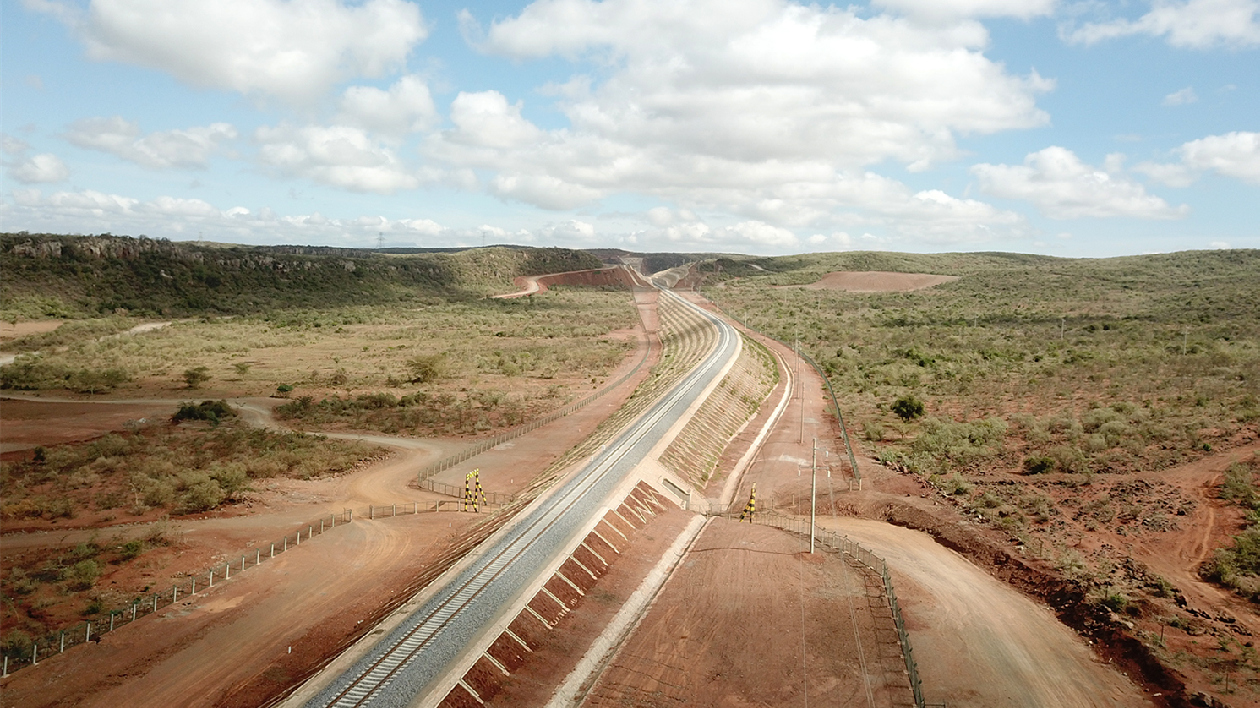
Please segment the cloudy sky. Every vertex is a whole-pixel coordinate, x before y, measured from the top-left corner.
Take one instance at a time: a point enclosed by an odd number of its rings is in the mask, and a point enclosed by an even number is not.
[[[420,246],[496,243],[776,254],[826,250],[1011,251],[1090,256],[1260,245],[1260,0],[870,0],[869,4],[808,5],[778,0],[554,0],[459,3],[394,0],[1,0],[3,41],[0,224],[5,231],[98,232],[243,243]]]

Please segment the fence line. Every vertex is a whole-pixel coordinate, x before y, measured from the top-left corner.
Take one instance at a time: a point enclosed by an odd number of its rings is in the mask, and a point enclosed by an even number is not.
[[[651,349],[650,339],[648,346],[645,350],[643,356],[633,369],[622,376],[614,382],[587,397],[551,413],[488,439],[476,443],[454,454],[423,467],[417,474],[417,482],[419,486],[434,491],[438,490],[424,484],[427,479],[437,474],[503,443],[524,435],[538,428],[568,415],[582,408],[619,386],[637,373],[648,359]]]
[[[853,558],[882,578],[887,601],[893,616],[916,708],[925,708],[926,704],[922,692],[922,687],[908,634],[886,561],[879,556],[842,534],[824,529],[815,529],[814,539],[821,544]],[[754,514],[753,523],[770,526],[808,537],[810,533],[810,524],[807,519],[785,516],[771,511]],[[739,514],[726,513],[721,515],[728,519],[739,520]]]
[[[832,409],[836,415],[842,437],[855,479],[861,480],[861,474],[857,464],[844,419],[832,386],[828,377],[816,361],[797,346],[790,345],[753,327],[742,319],[720,307],[717,303],[710,300],[714,307],[727,317],[734,320],[747,329],[792,349],[808,363],[812,366],[825,385],[832,405]]]
[[[36,665],[43,659],[90,641],[100,641],[102,636],[144,617],[155,614],[187,597],[211,589],[216,581],[222,582],[288,551],[317,536],[354,521],[356,510],[347,507],[340,513],[323,516],[298,528],[294,534],[288,534],[276,541],[262,544],[237,555],[197,573],[192,574],[168,589],[141,594],[122,607],[110,610],[106,616],[90,619],[65,629],[54,631],[34,640],[28,648],[6,647],[0,676],[6,677],[22,668]],[[431,512],[472,512],[473,505],[460,499],[415,501],[385,505],[369,505],[359,518],[375,519]],[[507,506],[506,502],[490,499],[477,506],[477,511],[500,510]]]

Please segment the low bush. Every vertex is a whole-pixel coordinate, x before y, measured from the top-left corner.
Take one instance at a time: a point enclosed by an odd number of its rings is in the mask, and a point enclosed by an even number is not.
[[[238,415],[225,400],[207,400],[198,404],[190,403],[181,404],[179,408],[172,417],[172,422],[178,422],[194,420],[207,421],[215,425],[228,418],[236,417]]]

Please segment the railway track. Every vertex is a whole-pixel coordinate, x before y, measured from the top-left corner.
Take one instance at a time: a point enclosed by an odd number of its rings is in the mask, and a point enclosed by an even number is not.
[[[729,325],[666,290],[660,295],[682,304],[718,331],[714,348],[696,367],[559,489],[530,506],[512,526],[477,557],[351,667],[305,704],[307,708],[401,707],[413,705],[416,700],[439,689],[438,701],[447,688],[433,685],[504,610],[529,600],[524,592],[538,576],[550,572],[553,561],[566,550],[568,544],[605,505],[609,497],[722,370],[737,349],[737,335]]]

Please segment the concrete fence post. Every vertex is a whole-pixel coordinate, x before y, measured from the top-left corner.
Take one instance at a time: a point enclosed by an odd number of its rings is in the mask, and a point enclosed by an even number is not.
[[[213,588],[213,583],[214,571],[212,568],[209,572],[209,587]]]
[[[195,577],[194,575],[191,579],[190,594],[195,594],[196,590],[195,589]]]
[[[133,603],[132,610],[132,621],[134,622],[136,618],[139,603],[137,599],[137,601]]]
[[[114,628],[115,618],[116,613],[111,610],[110,617],[110,627],[109,631],[113,632]]]
[[[244,554],[241,559],[241,569],[242,573],[243,571],[246,567],[246,562]]]
[[[90,620],[86,624],[85,639],[85,643],[89,642],[91,638],[91,634],[92,624]]]
[[[369,516],[370,520],[374,520],[374,505],[369,505]]]
[[[275,544],[271,542],[270,557],[274,558],[275,552]]]
[[[256,549],[256,559],[255,566],[256,566],[261,563],[260,562],[260,549]]]
[[[313,535],[313,525],[309,526],[308,527],[308,541]]]
[[[178,587],[173,585],[172,592],[172,604],[176,604],[178,597]]]
[[[296,535],[296,540],[295,545],[300,545],[300,540],[301,536],[300,534],[300,530],[299,530]]]
[[[397,505],[396,504],[392,505],[391,506],[392,514],[390,515],[395,516],[397,515],[396,510]]]
[[[63,629],[60,633],[60,647],[59,652],[64,654],[65,646],[65,632]]]
[[[283,540],[283,546],[282,551],[287,551],[287,535]]]
[[[323,534],[325,530],[324,527],[324,520],[321,519],[321,534]]]
[[[38,664],[38,646],[36,642],[33,646],[32,655],[32,664],[33,666]]]
[[[156,613],[158,609],[158,596],[154,593],[153,600],[153,612]]]
[[[6,655],[3,659],[3,677],[7,678],[8,674],[7,668],[8,664],[8,656]]]
[[[224,580],[226,580],[230,579],[230,564],[225,564],[225,567]]]

